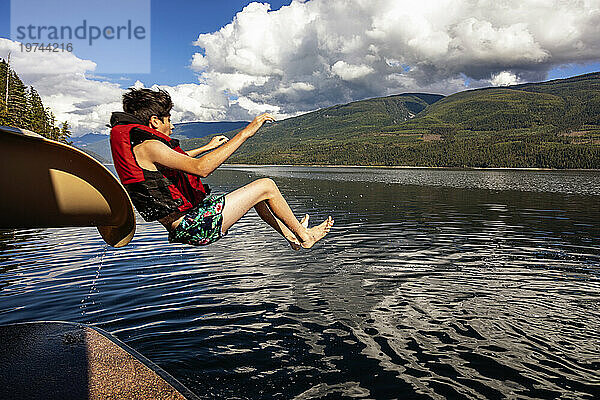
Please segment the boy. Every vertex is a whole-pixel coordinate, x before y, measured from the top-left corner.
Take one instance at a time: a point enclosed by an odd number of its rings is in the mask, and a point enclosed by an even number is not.
[[[210,195],[210,191],[198,178],[207,176],[230,157],[232,153],[257,132],[266,121],[273,122],[273,117],[266,113],[259,116],[230,140],[223,136],[214,137],[206,146],[186,152],[180,148],[177,140],[170,138],[173,127],[170,121],[170,112],[173,106],[170,96],[166,91],[130,88],[123,96],[123,112],[114,112],[111,118],[111,147],[115,168],[135,207],[146,221],[158,220],[169,231],[169,241],[194,245],[210,244],[224,236],[233,224],[254,207],[260,217],[284,237],[295,250],[311,247],[329,232],[334,222],[331,216],[318,226],[308,228],[308,215],[299,223],[274,182],[267,178],[259,179],[230,193],[218,196]],[[199,158],[194,157],[208,150],[213,150]]]

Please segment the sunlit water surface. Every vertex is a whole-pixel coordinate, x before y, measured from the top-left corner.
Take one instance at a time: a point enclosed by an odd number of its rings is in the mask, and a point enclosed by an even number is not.
[[[107,248],[94,228],[39,229],[0,231],[0,323],[40,320],[62,320],[92,324],[109,331],[172,374],[202,398],[476,398],[599,398],[600,386],[600,171],[462,171],[417,169],[273,167],[238,167],[222,167],[206,180],[216,192],[228,192],[262,176],[273,177],[299,218],[309,212],[313,223],[332,215],[337,223],[331,233],[310,251],[295,252],[252,211],[234,226],[227,237],[205,248],[169,244],[163,226],[138,219],[137,234],[129,245],[121,249]]]

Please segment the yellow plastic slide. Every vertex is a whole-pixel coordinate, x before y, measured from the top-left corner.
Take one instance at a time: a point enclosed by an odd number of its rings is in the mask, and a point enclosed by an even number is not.
[[[0,126],[0,188],[2,194],[0,198],[0,228],[66,227],[71,226],[96,226],[102,237],[112,247],[122,247],[130,242],[135,232],[135,216],[131,200],[123,187],[107,168],[85,153],[65,144],[46,139],[35,133],[22,129]]]

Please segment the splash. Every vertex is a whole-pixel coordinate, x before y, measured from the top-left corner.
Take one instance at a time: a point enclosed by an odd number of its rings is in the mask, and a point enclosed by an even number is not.
[[[86,315],[86,310],[88,305],[95,305],[95,301],[92,297],[97,291],[96,283],[99,278],[100,272],[102,268],[104,258],[106,254],[108,247],[107,243],[103,247],[102,252],[99,258],[100,258],[94,279],[93,279],[89,290],[87,294],[81,301],[80,309],[81,311],[81,315],[84,316]]]

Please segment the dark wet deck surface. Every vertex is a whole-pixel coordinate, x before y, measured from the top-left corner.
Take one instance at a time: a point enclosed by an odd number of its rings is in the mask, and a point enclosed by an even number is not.
[[[150,368],[124,349],[96,330],[79,324],[45,323],[35,323],[15,324],[0,326],[0,399],[55,399],[59,400],[80,399],[148,399],[181,400],[186,398]]]

